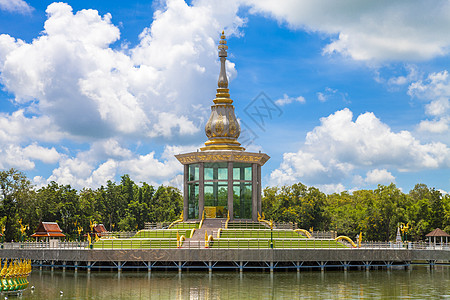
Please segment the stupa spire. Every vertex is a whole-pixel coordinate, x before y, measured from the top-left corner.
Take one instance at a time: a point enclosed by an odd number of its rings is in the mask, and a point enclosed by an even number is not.
[[[219,54],[221,65],[219,77],[218,82],[218,88],[228,88],[228,81],[226,73],[226,69],[225,64],[227,55],[227,51],[228,47],[226,44],[227,43],[225,38],[224,31],[222,31],[222,33],[219,44],[218,48],[219,50]]]
[[[218,55],[220,59],[220,71],[218,81],[218,85],[216,97],[213,101],[215,103],[211,107],[211,115],[205,127],[205,132],[208,138],[208,142],[205,142],[205,147],[201,148],[202,151],[209,150],[245,150],[237,140],[240,134],[240,127],[234,112],[233,100],[230,97],[228,86],[228,81],[226,72],[227,42],[223,30],[218,47],[219,52]]]

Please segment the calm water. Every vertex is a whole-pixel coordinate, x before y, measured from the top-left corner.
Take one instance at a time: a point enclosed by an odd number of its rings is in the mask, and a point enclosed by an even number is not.
[[[34,270],[29,278],[30,286],[35,285],[34,293],[29,289],[24,292],[22,299],[155,299],[295,299],[393,299],[450,299],[450,267],[439,267],[430,271],[427,267],[415,267],[411,270],[375,271],[330,271],[276,272],[272,275],[268,272],[245,272],[241,274],[237,272],[184,272],[183,273],[154,271],[150,274],[143,272],[124,272],[119,275],[114,272],[92,272],[89,276],[86,272],[60,271],[44,271]],[[62,290],[64,295],[59,295]],[[10,295],[9,299],[15,298]]]

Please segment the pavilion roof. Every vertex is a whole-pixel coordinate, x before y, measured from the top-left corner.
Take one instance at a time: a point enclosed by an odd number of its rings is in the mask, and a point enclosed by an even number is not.
[[[96,233],[102,233],[107,232],[107,231],[104,225],[102,224],[98,224],[93,227],[93,231]]]
[[[436,229],[426,235],[426,237],[450,237],[450,235],[448,234],[444,231],[439,228],[436,228]]]
[[[56,222],[40,222],[40,223],[36,231],[31,237],[65,237],[65,236],[59,226]]]

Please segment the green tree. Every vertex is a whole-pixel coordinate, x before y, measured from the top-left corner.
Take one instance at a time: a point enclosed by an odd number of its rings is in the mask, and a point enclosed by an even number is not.
[[[9,241],[13,239],[18,239],[19,235],[19,230],[18,219],[16,215],[17,211],[17,203],[24,203],[30,199],[32,186],[30,182],[23,173],[13,168],[7,171],[0,171],[1,204],[0,209],[1,216],[6,216],[5,227],[6,227],[5,236],[6,240]]]

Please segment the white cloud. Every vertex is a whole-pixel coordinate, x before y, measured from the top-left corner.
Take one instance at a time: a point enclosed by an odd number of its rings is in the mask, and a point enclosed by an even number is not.
[[[140,44],[134,48],[126,50],[114,49],[110,45],[120,39],[120,30],[111,23],[111,14],[100,16],[96,10],[81,10],[74,13],[69,5],[62,3],[52,3],[47,9],[48,18],[42,34],[29,44],[6,35],[0,35],[0,79],[7,91],[14,93],[16,103],[26,105],[34,100],[36,117],[45,116],[62,131],[74,137],[113,137],[119,135],[168,138],[181,135],[191,135],[199,131],[197,119],[205,116],[192,113],[199,104],[209,104],[214,95],[214,88],[218,74],[217,44],[218,34],[222,28],[226,28],[228,34],[239,34],[237,28],[244,23],[237,15],[238,4],[225,4],[218,1],[213,2],[199,1],[190,6],[181,0],[169,0],[163,9],[156,12],[152,25],[140,34]],[[235,73],[233,63],[227,63],[231,77]]]
[[[220,31],[224,28],[227,35],[240,35],[239,29],[245,21],[237,16],[238,3],[226,3],[222,1],[194,1],[190,6],[181,0],[169,0],[154,15],[154,21],[139,35],[140,41],[137,46],[119,48],[113,45],[120,40],[120,29],[114,25],[110,14],[100,15],[96,10],[88,9],[73,12],[72,7],[64,3],[53,3],[47,7],[47,18],[42,33],[29,43],[4,34],[0,34],[0,82],[5,90],[14,96],[13,101],[20,109],[10,114],[0,114],[0,168],[13,166],[23,170],[32,170],[35,166],[35,161],[40,160],[47,164],[60,163],[49,178],[36,177],[35,182],[39,184],[53,180],[79,188],[86,186],[94,187],[104,183],[118,174],[128,173],[136,179],[154,183],[168,182],[169,178],[176,179],[182,167],[169,152],[176,148],[167,147],[161,158],[157,158],[154,151],[143,155],[129,150],[122,142],[131,139],[142,145],[147,140],[164,138],[177,141],[200,132],[200,126],[209,115],[208,108],[214,95],[219,67],[217,52],[217,43]],[[74,155],[69,153],[62,155],[54,148],[46,148],[41,143],[67,142],[81,143],[90,147]],[[227,60],[227,69],[230,79],[236,76],[234,64]]]
[[[373,169],[375,170],[368,171],[366,175],[365,182],[369,183],[370,184],[388,184],[395,181],[395,177],[389,172],[385,169]]]
[[[340,95],[345,102],[345,96],[347,96],[343,93],[338,93],[340,92],[336,89],[334,89],[327,87],[326,87],[324,91],[325,92],[319,92],[317,93],[318,99],[321,102],[325,102],[330,99],[336,95]]]
[[[116,175],[125,174],[129,174],[132,179],[137,182],[144,181],[150,184],[156,185],[163,184],[177,184],[178,188],[179,175],[183,172],[183,167],[173,155],[199,149],[200,145],[180,146],[166,146],[159,159],[153,151],[145,155],[133,153],[125,148],[116,140],[109,139],[93,143],[89,150],[80,152],[74,157],[63,157],[60,161],[59,165],[48,179],[38,178],[35,181],[40,184],[44,182],[56,181],[61,184],[69,184],[73,187],[77,188],[90,187],[94,188],[104,184],[109,180],[115,180]]]
[[[305,143],[297,152],[284,154],[282,164],[270,174],[271,183],[278,185],[290,184],[294,182],[302,181],[308,184],[334,184],[341,183],[348,178],[353,178],[359,185],[363,179],[357,174],[372,167],[378,169],[367,173],[366,183],[373,183],[375,179],[395,179],[384,169],[388,167],[400,171],[416,171],[426,169],[448,168],[450,164],[450,149],[445,144],[437,142],[433,143],[422,143],[416,139],[407,131],[394,132],[371,113],[366,113],[359,115],[354,122],[351,110],[345,109],[321,119],[321,125],[316,127],[307,134]]]
[[[318,99],[320,102],[324,102],[328,99],[327,98],[324,93],[320,92],[317,93]]]
[[[0,169],[16,168],[22,170],[32,170],[35,166],[34,160],[39,160],[45,163],[49,164],[53,164],[59,161],[60,155],[55,148],[45,148],[40,146],[36,144],[32,144],[24,148],[20,146],[11,144],[5,144],[0,150]]]
[[[429,74],[425,80],[420,80],[413,83],[409,86],[408,93],[411,97],[415,97],[428,102],[425,106],[425,112],[434,119],[430,120],[423,120],[419,125],[419,130],[435,133],[443,133],[447,132],[450,125],[450,78],[447,70],[443,70],[445,71]]]
[[[419,77],[419,73],[417,67],[414,65],[409,64],[405,66],[408,75],[404,76],[400,76],[394,77],[389,78],[388,83],[390,85],[396,85],[398,86],[408,84],[418,79]]]
[[[306,102],[305,98],[301,96],[295,97],[290,97],[286,94],[284,94],[283,97],[275,101],[275,104],[282,106],[293,103],[294,102],[302,103],[302,104]]]
[[[33,141],[54,142],[58,141],[64,137],[64,135],[52,122],[49,117],[45,116],[39,117],[34,116],[30,117],[25,116],[23,108],[10,114],[4,113],[0,113],[0,144],[7,143],[19,143],[29,141]]]
[[[252,7],[251,12],[268,15],[294,28],[323,32],[337,38],[324,48],[324,53],[331,53],[336,52],[347,55],[356,60],[421,60],[447,54],[450,48],[450,37],[447,32],[450,25],[450,3],[444,0],[436,1],[431,5],[420,0],[402,1],[374,1],[356,2],[351,0],[339,1],[330,0],[318,1],[313,0],[295,1],[246,0],[245,2]]]
[[[327,184],[317,185],[317,188],[321,191],[326,194],[340,193],[346,190],[344,185],[340,184]]]
[[[3,10],[11,12],[16,12],[24,14],[29,13],[32,11],[32,7],[29,6],[25,1],[21,0],[0,0],[0,10]]]
[[[437,120],[424,120],[419,123],[419,131],[434,133],[447,133],[449,129],[450,119],[450,118],[446,117],[445,118],[441,118]]]
[[[39,160],[43,162],[48,164],[52,164],[56,163],[60,159],[60,155],[53,146],[51,149],[45,148],[40,146],[35,143],[33,143],[23,149],[23,154],[27,157],[35,160]]]

